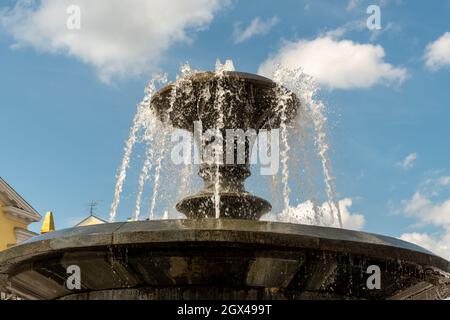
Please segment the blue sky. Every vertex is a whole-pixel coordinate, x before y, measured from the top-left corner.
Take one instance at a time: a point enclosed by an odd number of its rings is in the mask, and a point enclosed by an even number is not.
[[[450,0],[424,2],[403,0],[363,1],[237,1],[145,1],[57,1],[36,1],[30,6],[14,7],[24,2],[7,0],[0,5],[0,105],[2,148],[0,159],[0,174],[12,185],[41,213],[51,210],[55,213],[57,228],[70,227],[88,214],[87,202],[102,199],[97,213],[106,219],[114,191],[115,177],[136,105],[142,97],[144,87],[153,72],[164,70],[173,78],[181,64],[187,61],[196,69],[212,69],[216,59],[232,59],[237,70],[256,73],[267,60],[302,66],[313,73],[323,85],[322,97],[328,106],[329,128],[333,165],[340,199],[353,199],[350,211],[365,216],[364,230],[402,238],[422,245],[450,258],[450,174],[450,125],[450,33]],[[65,7],[77,3],[81,5],[83,37],[67,37]],[[371,3],[381,7],[381,31],[371,31],[365,25],[368,15],[365,10]],[[350,53],[360,57],[359,62],[345,56]],[[132,214],[122,213],[118,219],[124,219]],[[38,224],[30,228],[38,231]]]

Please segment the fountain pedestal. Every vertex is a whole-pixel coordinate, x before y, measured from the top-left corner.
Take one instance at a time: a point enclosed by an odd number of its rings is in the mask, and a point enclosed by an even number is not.
[[[209,166],[201,166],[199,174],[204,179],[204,189],[195,195],[189,196],[179,201],[176,205],[176,209],[180,212],[184,214],[190,219],[195,219],[216,216],[215,189],[215,177],[217,170],[219,173],[218,183],[219,193],[219,205],[220,217],[225,218],[235,218],[255,220],[259,220],[262,215],[269,212],[272,209],[270,203],[263,199],[253,195],[245,191],[244,184],[245,179],[251,175],[249,168],[245,165],[240,166],[236,165],[231,166],[223,165],[217,167],[213,165]]]

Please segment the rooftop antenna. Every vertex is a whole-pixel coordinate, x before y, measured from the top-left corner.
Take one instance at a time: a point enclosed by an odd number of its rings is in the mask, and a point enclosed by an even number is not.
[[[98,206],[101,201],[102,200],[95,200],[97,201],[92,201],[88,204],[90,216],[93,216],[95,212],[95,208]]]

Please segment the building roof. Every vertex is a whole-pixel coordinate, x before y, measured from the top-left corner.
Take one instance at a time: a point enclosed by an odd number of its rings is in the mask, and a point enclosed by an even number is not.
[[[17,243],[19,244],[29,239],[30,238],[35,236],[38,235],[38,234],[29,230],[21,228],[16,227],[14,230],[15,232]]]
[[[19,220],[22,222],[28,223],[40,221],[41,215],[27,202],[8,184],[5,180],[0,177],[0,199],[3,204],[3,211],[9,216],[14,219]]]
[[[87,226],[92,225],[103,224],[108,222],[94,215],[91,215],[89,216],[74,226],[76,227]]]

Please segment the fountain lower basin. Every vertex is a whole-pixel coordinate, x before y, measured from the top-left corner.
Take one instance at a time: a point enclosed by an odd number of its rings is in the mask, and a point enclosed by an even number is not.
[[[190,219],[120,223],[116,223],[63,230],[34,238],[27,242],[0,253],[0,288],[29,299],[221,299],[282,299],[286,300],[307,299],[436,299],[450,297],[450,263],[420,247],[394,238],[348,230],[311,226],[259,221],[224,219]],[[67,268],[72,264],[81,268],[81,290],[70,291],[66,288]],[[366,272],[369,265],[378,265],[381,271],[381,290],[368,290],[366,283],[369,276]]]

